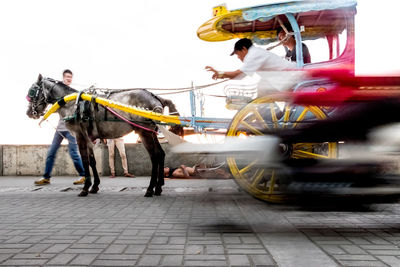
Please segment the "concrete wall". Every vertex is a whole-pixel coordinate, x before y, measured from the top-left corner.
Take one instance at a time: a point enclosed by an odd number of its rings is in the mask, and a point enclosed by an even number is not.
[[[0,151],[2,152],[0,157],[1,159],[1,175],[7,176],[26,175],[30,176],[43,175],[47,151],[50,145],[2,145]],[[62,145],[57,154],[55,164],[52,172],[52,176],[78,176],[68,152],[68,145]],[[95,150],[96,158],[101,158],[101,150]],[[102,162],[101,159],[98,163],[98,170],[102,172]]]
[[[43,175],[47,151],[50,145],[0,145],[0,175],[7,176],[39,176]],[[129,171],[137,176],[149,176],[151,173],[151,163],[149,155],[142,144],[125,144],[128,161],[128,165]],[[58,151],[54,167],[52,172],[52,176],[77,176],[78,174],[75,169],[72,161],[69,155],[67,145],[62,145]],[[161,144],[166,154],[165,166],[177,167],[181,164],[192,166],[200,161],[196,156],[182,156],[170,153],[170,144]],[[106,145],[101,145],[95,147],[95,156],[97,164],[97,169],[100,175],[109,175],[110,171],[108,161],[108,150]],[[115,166],[117,175],[122,175],[123,171],[119,154],[117,148],[115,148]]]
[[[50,145],[0,145],[0,176],[39,176],[43,175],[47,151]],[[129,171],[137,176],[151,176],[151,163],[149,155],[142,144],[125,144],[128,161],[128,165]],[[170,152],[171,146],[168,144],[161,144],[166,154],[165,166],[176,167],[184,164],[188,166],[192,166],[201,162],[212,163],[216,164],[224,161],[224,157],[219,159],[208,157],[206,159],[197,155],[178,155]],[[78,174],[69,155],[67,145],[62,145],[57,154],[55,164],[52,172],[52,176],[77,176]],[[106,145],[100,145],[95,147],[95,156],[97,164],[97,169],[100,175],[106,176],[110,175],[110,171],[108,161],[108,150]],[[123,175],[123,171],[119,154],[117,148],[115,148],[115,166],[117,175]],[[346,148],[339,147],[339,157],[346,156],[347,153]],[[396,169],[400,171],[400,156],[395,158],[397,164]],[[394,160],[393,155],[389,159]]]

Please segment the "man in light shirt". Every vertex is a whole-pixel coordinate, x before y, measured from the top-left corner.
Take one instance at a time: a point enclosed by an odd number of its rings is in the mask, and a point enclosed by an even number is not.
[[[281,71],[286,70],[292,70],[296,69],[296,63],[284,59],[275,54],[264,49],[263,48],[254,46],[251,40],[246,38],[244,38],[239,40],[235,43],[233,53],[232,51],[231,56],[235,54],[244,63],[238,70],[232,71],[226,71],[224,72],[215,70],[212,66],[206,66],[206,70],[214,72],[212,79],[222,79],[226,78],[233,79],[237,78],[244,74],[249,75],[256,73],[261,76],[261,81],[259,85],[259,95],[260,93],[260,89],[268,91],[272,89],[281,91],[288,88],[286,81],[283,83]]]

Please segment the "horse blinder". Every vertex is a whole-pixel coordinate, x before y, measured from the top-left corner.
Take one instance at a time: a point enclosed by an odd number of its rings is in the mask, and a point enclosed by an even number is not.
[[[26,99],[30,102],[35,101],[37,98],[39,94],[39,90],[40,88],[37,84],[33,84],[31,88],[29,89],[28,94],[26,97]]]

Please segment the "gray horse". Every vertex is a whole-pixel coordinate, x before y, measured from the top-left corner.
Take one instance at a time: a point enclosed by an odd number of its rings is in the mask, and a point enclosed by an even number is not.
[[[85,184],[79,196],[86,196],[90,193],[98,193],[100,181],[96,168],[96,164],[93,151],[93,141],[98,138],[103,139],[112,139],[124,136],[134,130],[140,137],[144,145],[150,156],[152,164],[151,180],[144,197],[150,197],[161,194],[164,183],[164,164],[165,154],[157,138],[156,125],[152,120],[117,110],[111,111],[104,107],[93,102],[83,101],[68,102],[57,111],[66,122],[67,127],[76,136],[85,171]],[[30,118],[37,119],[44,115],[46,107],[50,104],[53,104],[67,95],[78,92],[78,91],[58,81],[48,78],[44,78],[40,74],[38,79],[29,90],[27,98],[29,103],[27,114]],[[164,107],[168,106],[170,113],[179,115],[172,101],[159,97],[144,89],[126,90],[99,90],[93,89],[87,93],[107,98],[120,103],[139,107],[157,112],[162,112]],[[183,128],[177,125],[170,128],[172,132],[182,135]],[[115,116],[113,111],[132,122],[132,124],[126,122]],[[93,187],[90,176],[89,165],[93,171],[94,181]]]

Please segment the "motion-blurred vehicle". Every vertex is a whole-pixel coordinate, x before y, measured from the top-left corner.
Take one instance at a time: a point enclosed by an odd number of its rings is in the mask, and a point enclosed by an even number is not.
[[[197,34],[200,39],[212,42],[224,41],[237,38],[248,38],[260,45],[270,45],[277,41],[277,28],[290,24],[296,43],[297,67],[311,74],[291,87],[290,93],[281,93],[258,96],[238,87],[228,88],[227,104],[240,109],[234,117],[227,131],[227,136],[248,139],[265,135],[288,136],[292,132],[290,141],[283,139],[279,144],[278,161],[273,164],[252,151],[246,154],[244,148],[242,152],[228,153],[227,160],[229,168],[237,183],[254,197],[270,202],[285,202],[296,196],[318,195],[322,196],[335,195],[361,195],[366,196],[387,195],[396,195],[400,193],[398,178],[392,157],[382,157],[371,152],[372,147],[363,146],[363,151],[351,158],[339,157],[338,147],[343,147],[345,152],[349,142],[341,142],[352,134],[351,127],[334,138],[328,138],[315,132],[311,136],[320,138],[303,141],[292,138],[311,125],[316,125],[321,121],[340,114],[343,100],[349,105],[363,101],[364,103],[373,102],[380,96],[398,95],[396,89],[400,89],[400,78],[377,78],[371,77],[355,78],[354,73],[355,51],[354,37],[355,31],[354,22],[357,2],[353,0],[339,1],[276,1],[271,4],[228,10],[224,4],[213,8],[213,17],[198,28]],[[302,54],[302,42],[308,43],[313,63],[304,64]],[[329,92],[342,91],[361,91],[361,96],[348,99],[346,93],[330,94]],[[315,42],[318,52],[325,52],[325,56],[314,57],[317,51],[312,49]],[[363,131],[362,136],[366,135],[372,127],[361,127]],[[328,93],[323,97],[318,97],[318,93]],[[349,138],[357,142],[366,141]],[[367,97],[372,91],[373,97]],[[391,119],[382,121],[391,123]],[[371,157],[364,157],[365,153]],[[225,149],[221,147],[222,154]]]

